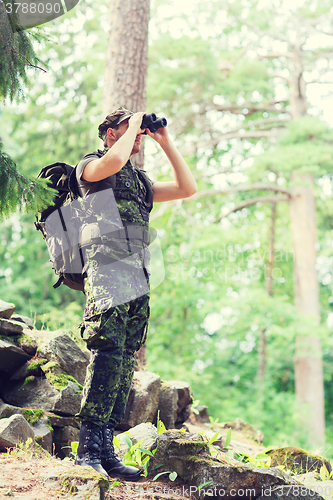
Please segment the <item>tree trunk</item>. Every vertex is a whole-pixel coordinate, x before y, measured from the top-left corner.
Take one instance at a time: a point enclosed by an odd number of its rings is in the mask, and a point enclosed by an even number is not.
[[[150,0],[142,0],[138,2],[134,0],[111,0],[109,6],[110,28],[106,58],[105,79],[102,110],[102,120],[115,109],[122,106],[134,112],[146,110],[146,84],[148,60],[148,28],[150,9]],[[146,349],[144,345],[135,355],[136,361],[136,369],[142,369],[146,361]],[[142,168],[144,163],[144,141],[142,141],[141,152],[131,158],[134,165]]]
[[[139,2],[132,0],[111,0],[109,8],[110,28],[106,58],[105,81],[102,111],[103,118],[119,106],[123,106],[134,112],[146,110],[146,81],[148,61],[148,33],[149,11],[149,0],[143,0]],[[133,157],[133,163],[142,168],[143,164],[143,146],[142,151]]]
[[[273,296],[273,281],[274,261],[274,257],[275,235],[276,209],[276,204],[275,201],[272,205],[271,223],[269,240],[268,255],[268,264],[267,271],[266,286],[266,290],[269,296]]]
[[[290,212],[295,254],[294,271],[295,305],[300,314],[313,317],[319,326],[320,320],[319,288],[316,267],[316,229],[315,202],[313,192],[313,179],[311,175],[298,175],[293,173],[292,180],[298,184],[294,189],[294,193],[290,200]],[[325,437],[324,397],[322,357],[320,340],[314,331],[312,336],[297,336],[296,341],[296,346],[294,362],[295,366],[295,386],[296,396],[301,404],[304,421],[308,430],[308,442],[314,446],[322,445]]]

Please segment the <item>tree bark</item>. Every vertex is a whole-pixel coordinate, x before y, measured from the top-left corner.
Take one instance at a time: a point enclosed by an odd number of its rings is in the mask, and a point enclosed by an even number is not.
[[[271,223],[269,239],[268,262],[267,274],[266,283],[266,290],[269,296],[273,296],[273,282],[274,260],[275,234],[276,209],[276,202],[273,202],[272,204]]]
[[[316,228],[315,201],[313,193],[313,179],[311,175],[299,175],[294,172],[291,179],[298,183],[290,200],[290,212],[295,254],[294,271],[295,306],[300,314],[313,317],[319,326],[320,318],[319,287],[316,269]],[[321,346],[320,340],[314,331],[312,336],[297,336],[294,361],[295,371],[295,388],[296,396],[300,403],[303,416],[303,423],[307,426],[309,443],[314,446],[322,445],[325,437],[324,395],[323,384],[323,372]]]
[[[149,11],[149,0],[143,0],[139,2],[132,0],[111,0],[109,6],[110,28],[106,58],[105,79],[102,110],[103,119],[117,107],[122,106],[134,112],[146,110],[146,81],[148,61],[148,33]],[[133,157],[133,163],[142,168],[143,164],[143,146],[142,151]]]

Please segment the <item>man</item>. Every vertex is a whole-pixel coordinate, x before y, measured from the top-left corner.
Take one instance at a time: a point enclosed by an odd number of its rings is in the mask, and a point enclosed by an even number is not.
[[[187,165],[169,137],[167,129],[162,127],[153,133],[141,128],[144,112],[134,113],[121,107],[106,117],[99,127],[99,137],[104,140],[105,150],[85,156],[77,166],[77,180],[81,196],[93,201],[87,211],[91,222],[83,229],[83,239],[91,241],[85,250],[85,291],[87,302],[81,327],[81,334],[92,354],[84,386],[81,409],[78,415],[82,420],[76,464],[89,465],[102,474],[134,481],[140,478],[141,471],[134,467],[124,465],[114,453],[113,442],[113,432],[117,424],[123,419],[134,372],[134,353],[144,344],[149,315],[149,280],[145,252],[148,242],[148,224],[152,201],[159,202],[189,197],[196,192],[196,183]],[[151,182],[145,173],[131,164],[130,157],[140,151],[141,136],[145,132],[160,145],[172,166],[174,180],[169,182]]]

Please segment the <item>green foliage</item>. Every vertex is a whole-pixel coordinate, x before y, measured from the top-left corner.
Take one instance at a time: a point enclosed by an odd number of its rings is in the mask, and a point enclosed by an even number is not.
[[[0,67],[0,99],[3,100],[8,97],[12,102],[15,97],[22,98],[24,95],[24,85],[28,82],[27,68],[33,66],[39,71],[42,69],[35,67],[40,61],[35,52],[33,45],[33,41],[40,41],[41,35],[38,30],[31,30],[27,31],[20,28],[16,14],[7,14],[6,9],[6,2],[0,2],[0,50],[1,54]]]
[[[43,208],[51,204],[56,191],[46,186],[45,180],[39,179],[31,179],[19,173],[14,162],[7,154],[2,151],[2,143],[0,139],[0,218],[7,217],[13,212],[19,209],[27,212],[32,211],[36,213]]]
[[[158,448],[158,444],[155,449],[151,451],[139,446],[144,440],[139,441],[134,446],[130,437],[131,436],[130,432],[126,432],[121,435],[121,440],[126,444],[128,448],[127,452],[123,456],[122,460],[125,465],[131,465],[143,469],[143,476],[147,478],[149,462],[149,458],[154,456]],[[114,436],[113,441],[114,446],[120,449],[120,442],[117,436]]]

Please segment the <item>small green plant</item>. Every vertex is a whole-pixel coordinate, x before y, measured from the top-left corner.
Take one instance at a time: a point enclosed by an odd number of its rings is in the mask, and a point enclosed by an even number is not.
[[[319,472],[321,480],[323,481],[331,479],[333,476],[333,471],[329,472],[324,462],[323,462]]]
[[[169,478],[172,482],[173,481],[177,478],[177,472],[173,471],[167,471],[157,474],[153,479],[153,481],[157,480],[157,478],[158,478],[164,474],[169,474]]]
[[[218,431],[209,439],[204,431],[199,431],[199,434],[204,438],[207,443],[208,444],[211,456],[213,456],[217,454],[217,453],[221,453],[221,449],[217,448],[212,444],[219,439],[220,435],[219,431]],[[229,428],[227,432],[224,444],[222,450],[227,448],[230,443],[231,439],[231,428]]]
[[[166,430],[166,428],[163,422],[160,420],[159,415],[160,411],[158,409],[157,416],[157,434],[159,435],[163,434]]]
[[[110,486],[109,484],[109,488],[112,488],[116,486],[120,486],[122,483],[118,481],[114,481]]]
[[[248,455],[244,453],[236,453],[235,456],[236,459],[241,462],[248,463],[253,466],[263,468],[263,467],[268,468],[271,466],[271,457],[269,456],[264,452],[258,454],[254,456]],[[280,466],[280,469],[285,468]]]
[[[199,414],[199,411],[197,410],[197,406],[199,406],[200,401],[198,400],[194,400],[191,406],[191,410],[197,415]]]
[[[75,460],[77,455],[77,451],[79,443],[75,441],[70,443],[70,446],[65,446],[60,449],[63,449],[70,448],[71,450],[68,457],[66,457],[62,460],[66,461],[70,461]]]
[[[153,450],[151,451],[141,447],[140,446],[143,440],[140,441],[134,445],[133,444],[129,432],[126,432],[121,435],[121,440],[128,446],[128,450],[125,454],[122,460],[125,465],[132,465],[141,468],[143,472],[144,477],[147,477],[148,472],[149,458],[154,456],[158,448],[158,446]],[[114,446],[120,449],[120,442],[117,436],[114,436],[113,441]]]

